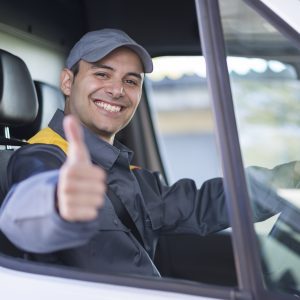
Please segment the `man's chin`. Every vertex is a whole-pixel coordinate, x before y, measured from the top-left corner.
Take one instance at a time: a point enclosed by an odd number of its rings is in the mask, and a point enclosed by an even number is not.
[[[94,128],[93,132],[98,136],[107,141],[110,141],[114,139],[116,132],[118,132],[118,130],[115,130],[111,128]]]

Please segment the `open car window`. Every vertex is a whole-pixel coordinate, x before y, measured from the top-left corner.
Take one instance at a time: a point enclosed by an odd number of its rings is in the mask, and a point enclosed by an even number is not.
[[[300,228],[299,224],[300,212],[300,189],[299,162],[300,136],[299,132],[300,92],[299,70],[300,52],[291,42],[241,1],[221,1],[221,10],[227,53],[227,62],[229,71],[243,162],[247,173],[249,196],[255,194],[258,185],[265,190],[266,195],[261,195],[257,201],[262,203],[268,196],[268,202],[263,204],[269,209],[273,209],[274,216],[267,221],[255,225],[255,230],[259,243],[262,269],[265,288],[293,295],[300,295]],[[244,58],[237,57],[237,47],[243,47],[247,50],[261,49]],[[234,18],[230,8],[234,7],[235,11]],[[257,203],[251,202],[254,211]]]
[[[193,180],[198,189],[205,190],[206,181],[214,181],[222,176],[222,169],[216,139],[216,130],[207,83],[205,61],[203,56],[161,56],[153,59],[154,65],[154,72],[146,76],[146,87],[154,125],[160,152],[168,183],[172,186],[176,181],[186,178]],[[204,283],[217,284],[224,286],[237,286],[237,280],[231,238],[231,228],[206,236],[201,236],[194,234],[183,234],[174,236],[164,236],[160,239],[159,248],[157,260],[164,276],[192,280]]]
[[[207,86],[205,61],[203,57],[199,56],[166,56],[154,58],[154,72],[148,75],[148,89],[153,118],[157,131],[160,148],[169,183],[173,183],[178,180],[184,178],[189,178],[194,179],[199,188],[204,181],[213,178],[220,177],[222,173],[220,161],[215,138],[215,129],[210,99]]]

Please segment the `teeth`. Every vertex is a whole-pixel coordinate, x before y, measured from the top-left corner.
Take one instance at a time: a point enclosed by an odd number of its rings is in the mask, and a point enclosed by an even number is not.
[[[122,109],[121,108],[120,106],[111,105],[103,102],[97,101],[95,101],[95,104],[100,107],[107,111],[112,112],[118,112]]]

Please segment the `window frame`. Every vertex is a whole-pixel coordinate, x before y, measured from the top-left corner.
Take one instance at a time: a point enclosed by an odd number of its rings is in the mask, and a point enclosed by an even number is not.
[[[292,42],[295,46],[295,47],[300,48],[300,34],[286,22],[282,19],[269,8],[269,7],[259,0],[243,0],[247,5],[253,9],[272,25],[284,36]]]
[[[290,295],[282,295],[264,288],[258,241],[254,230],[252,213],[243,166],[236,122],[228,70],[226,60],[225,42],[222,27],[219,4],[219,0],[195,0],[196,4],[199,29],[202,45],[203,54],[206,60],[208,87],[212,100],[212,104],[216,127],[216,135],[219,146],[224,176],[224,187],[231,219],[233,247],[238,279],[238,286],[243,296],[252,295],[254,299],[295,299]],[[253,8],[273,25],[282,33],[299,47],[299,35],[297,32],[298,40],[295,39],[295,32],[288,24],[283,21],[258,0],[244,0],[246,4]]]

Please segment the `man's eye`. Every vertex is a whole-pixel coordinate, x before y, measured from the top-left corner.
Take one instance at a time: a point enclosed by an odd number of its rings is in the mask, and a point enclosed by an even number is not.
[[[107,76],[107,74],[102,72],[98,72],[95,74],[97,77],[106,78]]]
[[[137,82],[133,80],[128,80],[130,79],[126,80],[126,83],[130,85],[137,85]]]

